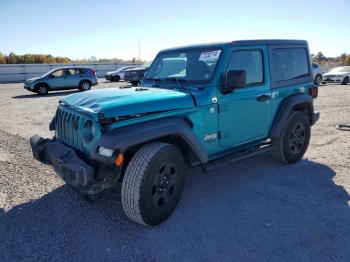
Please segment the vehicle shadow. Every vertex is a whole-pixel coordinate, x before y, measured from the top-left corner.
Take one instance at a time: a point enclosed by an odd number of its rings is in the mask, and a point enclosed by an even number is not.
[[[81,92],[78,90],[73,90],[71,91],[64,91],[50,92],[46,95],[42,95],[42,96],[35,93],[33,93],[25,95],[20,95],[11,97],[14,99],[18,99],[37,98],[54,97],[61,96],[65,96],[76,93]]]
[[[19,205],[6,212],[0,209],[0,260],[60,260],[81,261],[146,260],[165,261],[169,260],[190,261],[196,260],[225,261],[326,261],[350,261],[350,210],[348,202],[350,197],[344,188],[335,184],[333,180],[336,173],[328,166],[305,159],[294,165],[282,165],[273,161],[267,156],[261,156],[257,158],[230,165],[220,170],[205,174],[198,169],[192,170],[188,176],[182,199],[173,215],[162,225],[152,228],[143,227],[128,220],[122,210],[118,189],[97,195],[91,203],[84,201],[80,196],[67,186],[60,187],[37,200]]]

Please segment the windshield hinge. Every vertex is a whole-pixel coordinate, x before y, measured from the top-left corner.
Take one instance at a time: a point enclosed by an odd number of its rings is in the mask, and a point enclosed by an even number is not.
[[[229,106],[228,104],[218,104],[218,112],[219,114],[224,112],[228,110]]]

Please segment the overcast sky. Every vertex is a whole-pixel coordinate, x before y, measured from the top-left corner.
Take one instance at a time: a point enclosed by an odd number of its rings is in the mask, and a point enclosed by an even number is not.
[[[55,56],[66,56],[74,59],[95,56],[99,58],[109,58],[116,57],[126,59],[138,56],[138,38],[141,38],[141,58],[147,60],[153,59],[157,52],[164,48],[190,44],[248,39],[284,38],[289,39],[306,39],[309,43],[311,52],[316,53],[321,50],[327,56],[336,56],[345,52],[350,54],[350,0],[320,0],[316,1],[298,0],[238,0],[217,0],[213,1],[175,0],[171,1],[163,0],[127,0],[117,1],[101,0],[97,1],[89,0],[61,0],[57,1],[41,0],[0,0],[0,52],[7,54],[13,51],[17,54],[34,53],[51,54]]]

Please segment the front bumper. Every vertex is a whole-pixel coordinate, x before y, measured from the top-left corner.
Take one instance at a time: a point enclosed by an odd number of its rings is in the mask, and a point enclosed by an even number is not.
[[[341,83],[342,81],[342,79],[341,78],[331,77],[323,76],[322,82],[329,83]]]
[[[312,121],[311,125],[313,125],[318,121],[320,117],[320,113],[318,111],[314,111],[314,114],[312,116]]]
[[[117,176],[100,179],[99,172],[108,173],[107,168],[99,168],[97,165],[93,166],[82,159],[78,156],[75,150],[56,140],[44,139],[37,135],[30,138],[30,142],[34,158],[45,164],[52,165],[57,174],[68,184],[75,188],[80,192],[86,194],[95,194],[114,185],[118,178]]]
[[[24,89],[25,89],[29,91],[33,92],[33,91],[32,87],[28,86],[29,85],[24,85]]]

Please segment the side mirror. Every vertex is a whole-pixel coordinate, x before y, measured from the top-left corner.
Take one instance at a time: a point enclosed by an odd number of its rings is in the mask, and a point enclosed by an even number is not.
[[[229,89],[231,91],[234,89],[238,88],[242,88],[246,86],[246,71],[244,70],[232,70],[227,72],[224,83],[225,84],[224,88],[227,89]]]
[[[53,75],[49,75],[49,78],[55,78],[55,76]]]

